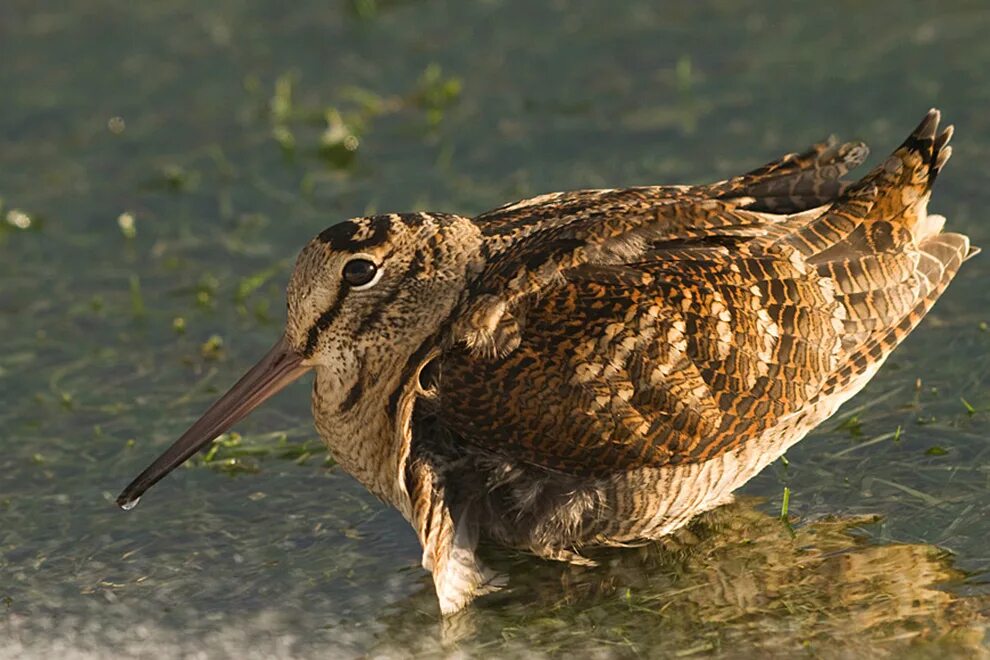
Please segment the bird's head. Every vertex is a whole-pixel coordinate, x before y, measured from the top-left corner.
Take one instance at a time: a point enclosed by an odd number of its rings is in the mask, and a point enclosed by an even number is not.
[[[171,446],[121,493],[116,503],[129,510],[150,487],[291,382],[313,368],[317,374],[317,389],[331,407],[354,406],[353,398],[374,394],[373,384],[394,381],[410,358],[432,339],[458,303],[470,278],[479,268],[480,233],[469,219],[452,215],[413,213],[382,215],[353,219],[332,226],[313,239],[299,255],[287,291],[287,318],[285,332],[267,354],[221,397]]]

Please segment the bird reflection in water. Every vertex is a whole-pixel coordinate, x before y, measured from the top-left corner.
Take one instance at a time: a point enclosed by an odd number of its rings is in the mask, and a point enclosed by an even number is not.
[[[413,598],[422,606],[399,603],[390,622],[389,643],[430,652],[430,644],[463,646],[466,650],[505,646],[539,652],[646,654],[784,654],[800,650],[831,657],[867,653],[881,656],[907,649],[941,650],[970,657],[985,657],[990,595],[960,595],[965,573],[954,566],[951,553],[927,544],[884,544],[873,542],[864,526],[880,521],[876,516],[832,517],[806,522],[785,522],[762,511],[758,501],[748,498],[705,515],[693,524],[660,542],[634,549],[604,550],[592,555],[599,565],[588,567],[542,562],[522,554],[499,558],[496,552],[484,553],[493,566],[514,576],[510,588],[490,597],[485,604],[441,623],[437,637],[412,639],[427,626],[434,625],[427,588]]]

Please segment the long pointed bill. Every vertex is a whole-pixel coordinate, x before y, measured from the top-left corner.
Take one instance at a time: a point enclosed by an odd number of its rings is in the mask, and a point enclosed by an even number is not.
[[[302,364],[302,357],[290,348],[283,338],[225,394],[217,401],[170,447],[119,494],[116,502],[122,509],[128,510],[134,507],[143,493],[166,475],[231,427],[258,406],[311,368]]]

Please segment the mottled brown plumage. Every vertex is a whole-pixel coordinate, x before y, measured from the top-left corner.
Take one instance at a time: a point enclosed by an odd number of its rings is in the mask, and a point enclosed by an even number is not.
[[[302,251],[289,287],[287,332],[271,353],[120,497],[125,504],[300,372],[315,368],[313,407],[318,430],[341,465],[380,497],[400,510],[417,531],[444,612],[456,611],[495,583],[474,553],[481,537],[553,559],[582,562],[581,548],[593,545],[633,545],[663,537],[700,513],[731,500],[730,494],[858,392],[939,297],[972,250],[963,235],[942,232],[944,218],[926,213],[932,184],[950,154],[951,127],[938,134],[939,112],[932,110],[902,146],[858,183],[841,179],[868,155],[864,144],[826,142],[720,184],[558,192],[511,204],[473,218],[431,213],[396,214],[354,219],[328,228]]]

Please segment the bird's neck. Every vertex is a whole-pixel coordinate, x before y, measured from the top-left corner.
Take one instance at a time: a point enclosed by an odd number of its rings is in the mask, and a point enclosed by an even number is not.
[[[409,519],[410,513],[409,497],[405,483],[405,465],[409,449],[408,419],[414,397],[413,383],[403,382],[402,364],[379,365],[380,368],[342,377],[327,370],[317,369],[312,398],[312,406],[317,429],[336,462],[376,496],[395,507]]]

